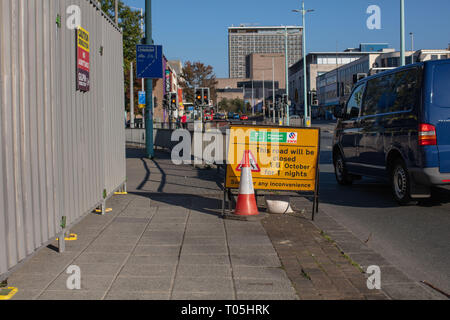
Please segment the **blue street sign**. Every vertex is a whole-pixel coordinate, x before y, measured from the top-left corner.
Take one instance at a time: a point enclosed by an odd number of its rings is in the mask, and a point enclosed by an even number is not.
[[[152,79],[163,78],[162,48],[162,46],[158,45],[137,45],[137,78],[145,79],[147,78]]]
[[[194,107],[190,106],[189,108],[188,106],[188,111],[194,111]]]
[[[147,104],[146,103],[146,95],[145,91],[139,91],[138,96],[138,104],[143,105]]]

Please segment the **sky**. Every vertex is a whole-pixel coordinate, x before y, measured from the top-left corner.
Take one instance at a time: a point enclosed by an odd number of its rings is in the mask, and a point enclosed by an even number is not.
[[[291,10],[301,8],[301,1],[294,0],[152,0],[153,38],[155,43],[163,46],[164,54],[169,60],[200,61],[213,67],[217,77],[228,77],[228,37],[227,28],[233,25],[248,24],[261,26],[302,25],[301,15]],[[400,0],[305,0],[305,8],[316,10],[306,16],[306,32],[307,52],[333,51],[341,51],[347,48],[359,47],[359,43],[389,43],[390,48],[400,49]],[[450,41],[450,0],[405,0],[406,34],[406,50],[411,48],[410,32],[414,32],[414,49],[446,49]],[[366,22],[370,15],[365,12],[370,5],[378,5],[381,10],[381,30],[368,30]],[[122,0],[131,7],[145,8],[145,0]]]

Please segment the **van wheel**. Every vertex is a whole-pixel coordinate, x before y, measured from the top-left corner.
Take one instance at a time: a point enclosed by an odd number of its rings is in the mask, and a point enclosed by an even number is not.
[[[338,153],[335,159],[334,163],[336,180],[341,185],[350,185],[354,182],[353,181],[352,177],[348,174],[344,159],[341,153]]]
[[[395,200],[401,205],[407,205],[412,201],[410,191],[410,183],[408,171],[403,161],[397,160],[394,164],[393,168],[391,172],[391,182],[393,195]]]

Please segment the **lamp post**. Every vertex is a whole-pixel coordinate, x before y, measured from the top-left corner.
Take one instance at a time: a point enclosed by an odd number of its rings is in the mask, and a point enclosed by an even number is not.
[[[146,149],[147,157],[152,159],[154,156],[153,133],[153,96],[152,92],[153,86],[153,79],[146,79],[146,106],[145,119],[146,127],[145,125],[146,135]],[[146,44],[153,44],[152,35],[152,19],[151,0],[145,0],[145,34]]]
[[[288,98],[288,102],[286,105],[286,125],[289,126],[289,88],[288,69],[288,34],[287,27],[285,27],[285,82],[286,94]]]
[[[272,103],[273,121],[275,124],[275,80],[274,61],[274,57],[272,57],[272,94],[273,92],[272,101],[273,101]]]
[[[304,126],[311,126],[310,122],[306,121],[308,120],[308,113],[307,92],[307,80],[306,75],[307,77],[306,66],[306,26],[305,17],[306,13],[312,12],[314,11],[313,9],[307,10],[305,10],[304,1],[302,1],[302,8],[301,10],[295,9],[297,10],[293,10],[293,12],[298,12],[302,14],[302,22],[303,30],[302,34],[303,42],[302,46],[303,56],[303,68],[304,96]]]
[[[406,62],[405,57],[405,7],[404,0],[400,0],[400,6],[401,16],[400,20],[401,26],[401,37],[400,35],[401,43],[400,58],[401,62],[401,66],[405,66]]]

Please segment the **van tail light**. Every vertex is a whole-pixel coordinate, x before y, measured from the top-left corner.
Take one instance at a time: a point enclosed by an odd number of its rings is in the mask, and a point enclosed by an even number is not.
[[[419,127],[419,145],[422,146],[437,145],[436,131],[435,126],[428,124],[420,124]]]

